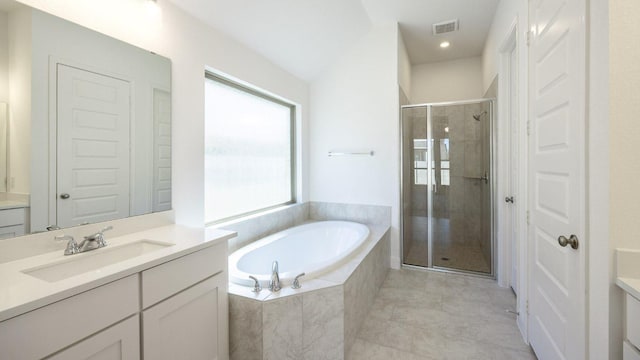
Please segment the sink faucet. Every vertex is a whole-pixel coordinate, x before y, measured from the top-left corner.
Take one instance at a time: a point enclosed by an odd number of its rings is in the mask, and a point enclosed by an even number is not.
[[[84,240],[78,244],[78,252],[84,252],[94,250],[103,247],[107,246],[107,243],[104,238],[104,232],[114,228],[111,226],[107,226],[98,232],[84,237]]]
[[[79,249],[77,244],[73,237],[74,236],[66,235],[60,235],[53,238],[57,241],[69,240],[68,241],[66,248],[64,252],[64,255],[71,255],[75,254],[79,252]]]
[[[273,292],[278,292],[281,288],[278,271],[278,263],[279,262],[275,261],[272,264],[272,271],[271,278],[269,282],[269,290]]]

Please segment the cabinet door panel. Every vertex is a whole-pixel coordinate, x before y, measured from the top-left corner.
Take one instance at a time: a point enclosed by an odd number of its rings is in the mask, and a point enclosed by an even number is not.
[[[148,359],[160,360],[165,359],[169,360],[176,359],[205,360],[220,359],[220,345],[218,316],[226,316],[226,314],[218,313],[225,294],[222,285],[223,276],[218,275],[210,278],[148,309],[143,312],[143,343],[144,357]]]
[[[128,319],[105,330],[100,332],[53,356],[48,360],[62,360],[71,359],[94,360],[140,360],[139,317],[140,316],[136,315]]]

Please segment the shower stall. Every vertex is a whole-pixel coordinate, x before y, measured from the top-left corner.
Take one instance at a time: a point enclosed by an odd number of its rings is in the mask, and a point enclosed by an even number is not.
[[[403,265],[462,272],[493,276],[494,222],[492,198],[494,186],[493,141],[493,100],[489,99],[401,106],[401,190],[402,212],[402,249]]]

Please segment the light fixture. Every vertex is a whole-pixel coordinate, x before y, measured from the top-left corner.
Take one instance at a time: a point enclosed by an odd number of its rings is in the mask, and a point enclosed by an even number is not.
[[[444,42],[440,43],[440,47],[443,48],[448,48],[450,45],[451,44],[447,41],[442,41]]]
[[[449,131],[449,127],[445,127],[444,130],[447,134]]]

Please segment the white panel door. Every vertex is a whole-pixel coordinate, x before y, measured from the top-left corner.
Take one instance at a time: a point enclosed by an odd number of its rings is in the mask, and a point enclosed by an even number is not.
[[[153,212],[163,211],[171,209],[171,100],[170,93],[159,89],[154,89],[154,108],[153,112],[154,120],[154,156],[153,179]]]
[[[130,150],[130,85],[127,81],[63,65],[58,63],[57,73],[57,225],[63,227],[86,223],[102,222],[129,216]]]
[[[530,265],[529,324],[530,342],[540,360],[585,359],[585,272],[585,128],[585,60],[586,56],[585,37],[585,0],[530,0],[531,37],[530,50],[530,113],[529,117],[530,145],[530,197],[529,258]],[[569,238],[573,233],[581,242],[576,250],[569,246],[560,246],[559,236]]]

